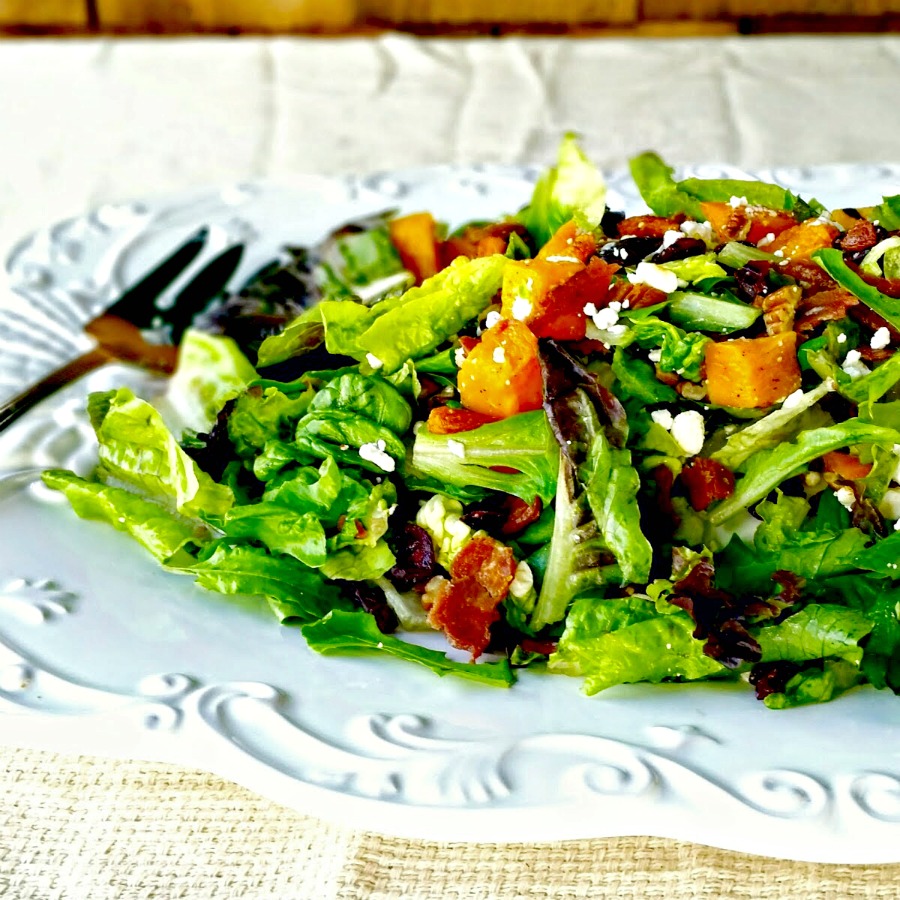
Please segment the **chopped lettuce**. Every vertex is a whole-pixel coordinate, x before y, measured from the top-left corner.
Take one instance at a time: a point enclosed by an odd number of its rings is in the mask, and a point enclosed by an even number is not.
[[[576,217],[585,228],[592,229],[598,226],[605,212],[606,186],[603,176],[588,160],[578,145],[576,135],[568,133],[560,145],[557,165],[546,172],[537,182],[530,202],[519,214],[519,219],[533,236],[538,246],[544,245],[560,226]]]
[[[146,496],[170,503],[182,515],[207,521],[218,520],[233,505],[233,494],[229,488],[214,481],[184,452],[163,421],[161,415],[148,403],[139,399],[126,387],[111,391],[91,394],[88,401],[88,413],[99,442],[98,476],[105,481],[113,480],[126,484]]]
[[[423,428],[418,432],[412,449],[411,466],[414,471],[444,482],[464,487],[473,485],[512,494],[529,503],[537,497],[548,504],[555,494],[559,450],[543,409],[520,414],[453,435],[436,435]],[[496,471],[497,466],[516,471]]]

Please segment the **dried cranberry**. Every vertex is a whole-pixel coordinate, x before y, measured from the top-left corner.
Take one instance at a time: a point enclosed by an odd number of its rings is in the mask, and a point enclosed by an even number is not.
[[[399,591],[410,591],[431,579],[439,571],[432,538],[424,529],[413,523],[406,523],[393,531],[390,542],[395,558],[395,564],[388,574],[389,579]]]
[[[737,292],[739,297],[746,302],[753,303],[757,297],[766,295],[772,288],[768,281],[768,275],[772,267],[772,263],[766,260],[751,260],[733,273],[737,284]]]
[[[601,258],[610,263],[616,263],[623,266],[632,266],[644,260],[659,249],[663,239],[655,237],[626,237],[614,243],[607,244],[598,252]]]
[[[618,237],[618,226],[626,217],[624,212],[616,211],[606,209],[603,215],[600,224],[602,230],[604,234],[610,237]]]
[[[394,633],[399,625],[399,621],[396,614],[387,602],[384,592],[376,586],[366,582],[347,582],[345,588],[351,599],[365,611],[373,616],[380,631],[384,634]]]
[[[699,239],[686,236],[678,239],[664,248],[660,248],[653,256],[653,262],[659,264],[683,259],[707,252],[707,246],[705,242]]]

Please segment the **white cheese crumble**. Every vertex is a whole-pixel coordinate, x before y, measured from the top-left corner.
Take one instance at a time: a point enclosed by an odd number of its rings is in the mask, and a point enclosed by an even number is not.
[[[883,349],[889,346],[890,342],[890,332],[888,328],[884,326],[880,326],[873,335],[870,341],[870,347],[875,350]]]
[[[492,310],[487,313],[485,320],[485,327],[489,329],[496,325],[502,319],[501,313],[495,310]]]
[[[651,419],[669,432],[672,429],[674,418],[671,412],[665,408],[651,412]]]
[[[662,243],[659,249],[664,250],[670,247],[683,237],[683,233],[678,230],[668,230],[663,234]]]
[[[618,312],[610,307],[605,307],[600,309],[591,316],[596,327],[601,330],[609,330],[618,323],[619,316]]]
[[[801,387],[796,390],[787,396],[782,403],[782,408],[787,410],[795,408],[803,403],[804,393]]]
[[[662,352],[662,348],[652,348],[648,353],[648,360],[654,363],[659,363],[661,360]]]
[[[694,410],[687,410],[675,416],[671,430],[672,436],[688,456],[697,455],[702,449],[705,438],[705,422],[701,413]]]
[[[465,348],[462,346],[455,348],[454,355],[455,362],[458,368],[462,366],[467,354]]]
[[[896,520],[900,520],[900,489],[893,488],[886,491],[878,507],[880,513],[887,519]]]
[[[659,265],[643,261],[638,264],[634,273],[629,273],[627,277],[630,283],[635,284],[643,283],[667,293],[677,290],[678,286],[678,278],[674,272]]]
[[[379,358],[371,353],[366,353],[366,360],[369,365],[373,370],[377,370],[383,366],[383,361]]]
[[[558,262],[569,263],[578,263],[582,261],[575,256],[559,255],[545,257],[547,262],[560,263]]]
[[[757,247],[761,248],[773,243],[776,237],[775,233],[772,232],[768,233],[762,238],[757,242]]]
[[[744,196],[739,197],[732,195],[728,202],[731,207],[735,209],[740,207],[744,207],[748,205],[748,199]]]
[[[523,560],[519,562],[516,568],[513,579],[509,586],[508,591],[510,596],[516,599],[526,599],[534,587],[534,580],[533,573],[528,563]]]
[[[856,499],[854,491],[850,487],[842,486],[835,491],[836,498],[843,507],[849,511],[851,511]]]
[[[712,226],[709,222],[703,222],[685,221],[680,226],[680,230],[689,237],[697,238],[703,240],[708,246],[715,243]]]
[[[447,441],[447,447],[448,451],[459,458],[464,459],[466,455],[465,445],[461,442],[450,437]]]
[[[841,344],[845,343],[847,340],[847,335],[844,333],[839,333],[837,337],[837,341],[840,345]]]
[[[588,316],[592,317],[597,314],[598,310],[595,304],[591,302],[589,302],[584,305],[583,310],[584,314]]]
[[[780,249],[773,251],[773,255],[777,257],[782,258],[784,257],[784,251]]]
[[[502,346],[498,346],[493,350],[492,357],[494,363],[501,364],[506,361],[504,348]]]
[[[361,458],[372,463],[381,469],[386,472],[393,472],[396,467],[396,462],[389,454],[385,452],[386,445],[384,440],[379,440],[376,442],[363,443],[359,448],[358,453]]]
[[[522,297],[518,297],[513,301],[511,312],[514,319],[521,321],[526,320],[532,311],[533,305],[530,301]]]
[[[847,354],[842,364],[842,370],[854,379],[869,374],[870,370],[862,361],[860,352],[852,348]]]

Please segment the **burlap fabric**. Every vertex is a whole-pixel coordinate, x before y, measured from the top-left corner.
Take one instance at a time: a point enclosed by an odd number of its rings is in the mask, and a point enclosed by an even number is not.
[[[840,900],[847,898],[895,898],[900,896],[900,865],[859,867],[776,861],[668,840],[641,837],[578,841],[543,845],[450,844],[389,838],[339,827],[285,809],[218,778],[196,771],[139,762],[123,762],[4,748],[0,750],[0,893],[4,900],[176,900],[182,898],[239,898],[339,900],[546,900],[552,898],[617,898],[621,900],[717,898]]]

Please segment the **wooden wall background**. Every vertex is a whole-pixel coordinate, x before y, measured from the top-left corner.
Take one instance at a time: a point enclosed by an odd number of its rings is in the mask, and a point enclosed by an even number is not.
[[[57,33],[106,32],[121,33],[262,32],[341,32],[393,28],[429,33],[532,31],[635,31],[639,33],[719,33],[733,31],[900,31],[900,0],[0,0],[0,30],[9,33]]]

